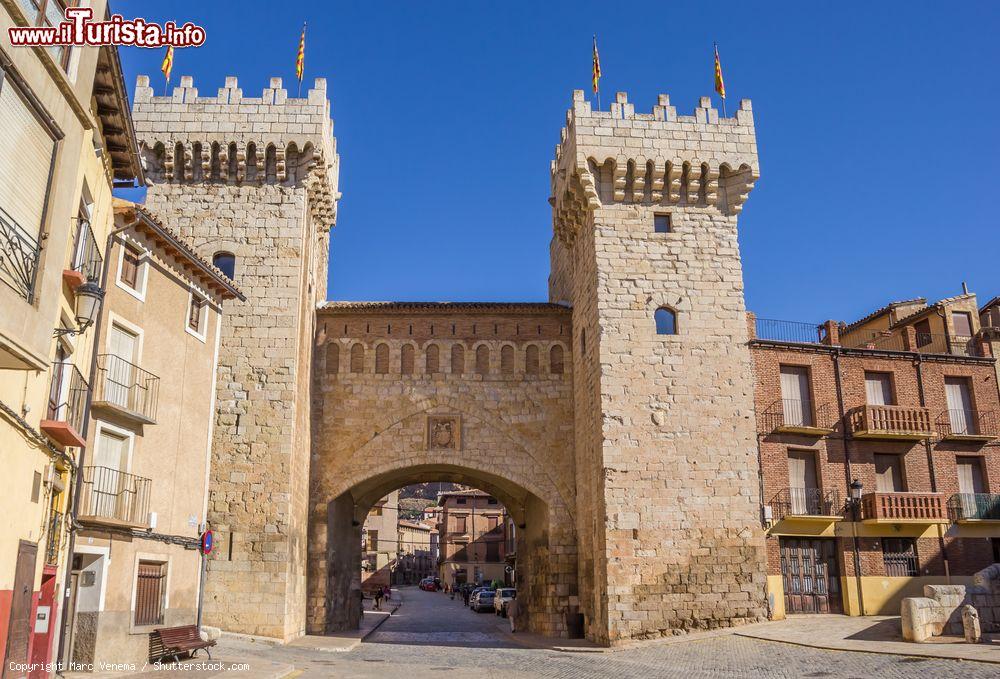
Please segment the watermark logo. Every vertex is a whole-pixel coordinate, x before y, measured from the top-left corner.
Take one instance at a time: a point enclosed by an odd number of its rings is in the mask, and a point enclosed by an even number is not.
[[[12,46],[84,46],[114,45],[156,48],[167,46],[180,47],[196,47],[205,43],[206,33],[203,27],[187,22],[180,26],[171,20],[162,25],[139,18],[127,19],[115,13],[108,21],[93,21],[93,9],[85,7],[70,7],[65,10],[65,20],[55,26],[13,27],[7,29]]]

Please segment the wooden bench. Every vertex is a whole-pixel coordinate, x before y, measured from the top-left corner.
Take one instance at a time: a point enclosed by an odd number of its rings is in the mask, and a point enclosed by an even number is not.
[[[156,629],[150,636],[150,659],[155,660],[172,655],[176,661],[182,653],[190,653],[192,657],[197,650],[205,649],[211,661],[210,647],[216,645],[216,641],[206,641],[201,638],[198,627],[194,625],[189,625],[169,628]]]

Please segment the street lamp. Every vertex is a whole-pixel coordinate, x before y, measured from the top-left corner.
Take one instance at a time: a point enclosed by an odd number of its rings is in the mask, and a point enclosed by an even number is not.
[[[863,485],[856,477],[849,486],[849,493],[852,503],[856,503],[860,501],[863,487]]]
[[[75,289],[75,320],[78,328],[74,330],[70,328],[56,328],[55,336],[82,334],[96,321],[99,315],[105,292],[96,281],[90,280]]]

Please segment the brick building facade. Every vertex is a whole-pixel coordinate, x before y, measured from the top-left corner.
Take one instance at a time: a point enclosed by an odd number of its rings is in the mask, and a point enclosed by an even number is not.
[[[465,583],[484,584],[497,580],[504,583],[506,574],[506,512],[497,499],[482,491],[473,490],[441,493],[438,498],[438,504],[442,509],[438,526],[441,553],[439,567],[439,576],[442,583],[451,587]]]

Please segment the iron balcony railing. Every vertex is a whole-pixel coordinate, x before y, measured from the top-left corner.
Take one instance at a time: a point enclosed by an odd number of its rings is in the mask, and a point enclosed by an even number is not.
[[[45,561],[46,565],[57,565],[62,543],[63,521],[64,517],[63,513],[53,510],[50,514],[47,528],[48,532],[45,556]]]
[[[79,220],[74,247],[74,256],[72,262],[72,269],[81,273],[87,281],[100,281],[103,265],[103,259],[89,221]]]
[[[4,210],[0,207],[0,280],[15,291],[29,303],[33,303],[41,249],[39,242],[26,231]]]
[[[875,332],[861,333],[842,338],[842,345],[848,348],[854,348],[887,351],[910,352],[925,354],[934,354],[968,356],[980,356],[971,337],[950,337],[940,334],[916,333],[912,345],[907,339],[901,329],[893,332]]]
[[[936,421],[938,432],[944,438],[960,437],[979,438],[987,439],[1000,437],[1000,421],[995,411],[982,411],[958,409],[950,409],[942,412],[938,417]]]
[[[159,377],[114,354],[103,354],[98,356],[98,366],[95,390],[95,401],[113,406],[135,416],[149,423],[155,422],[158,399]]]
[[[848,412],[848,423],[854,436],[858,438],[925,438],[933,435],[930,412],[925,408],[919,407],[866,405],[854,408]]]
[[[47,413],[47,420],[67,423],[83,438],[87,437],[83,425],[90,388],[79,369],[74,364],[67,362],[55,362],[52,367]]]
[[[823,337],[822,325],[791,321],[757,318],[756,323],[756,339],[784,342],[813,344],[820,343]]]
[[[844,507],[840,494],[837,490],[831,490],[811,488],[786,488],[777,493],[770,503],[775,521],[779,521],[787,517],[800,516],[838,516],[842,514]]]
[[[79,518],[83,520],[139,526],[148,526],[148,520],[151,486],[151,480],[115,469],[101,466],[89,466],[82,469],[82,492],[80,498]]]
[[[951,496],[947,503],[949,517],[952,521],[975,520],[1000,521],[1000,494],[976,493],[959,493]]]
[[[864,494],[861,499],[862,515],[865,520],[906,521],[917,521],[938,522],[946,519],[945,503],[942,496],[936,493],[876,493]]]
[[[767,432],[817,429],[834,429],[838,419],[838,414],[834,404],[823,404],[816,406],[810,401],[799,399],[778,399],[761,414],[762,430]]]

